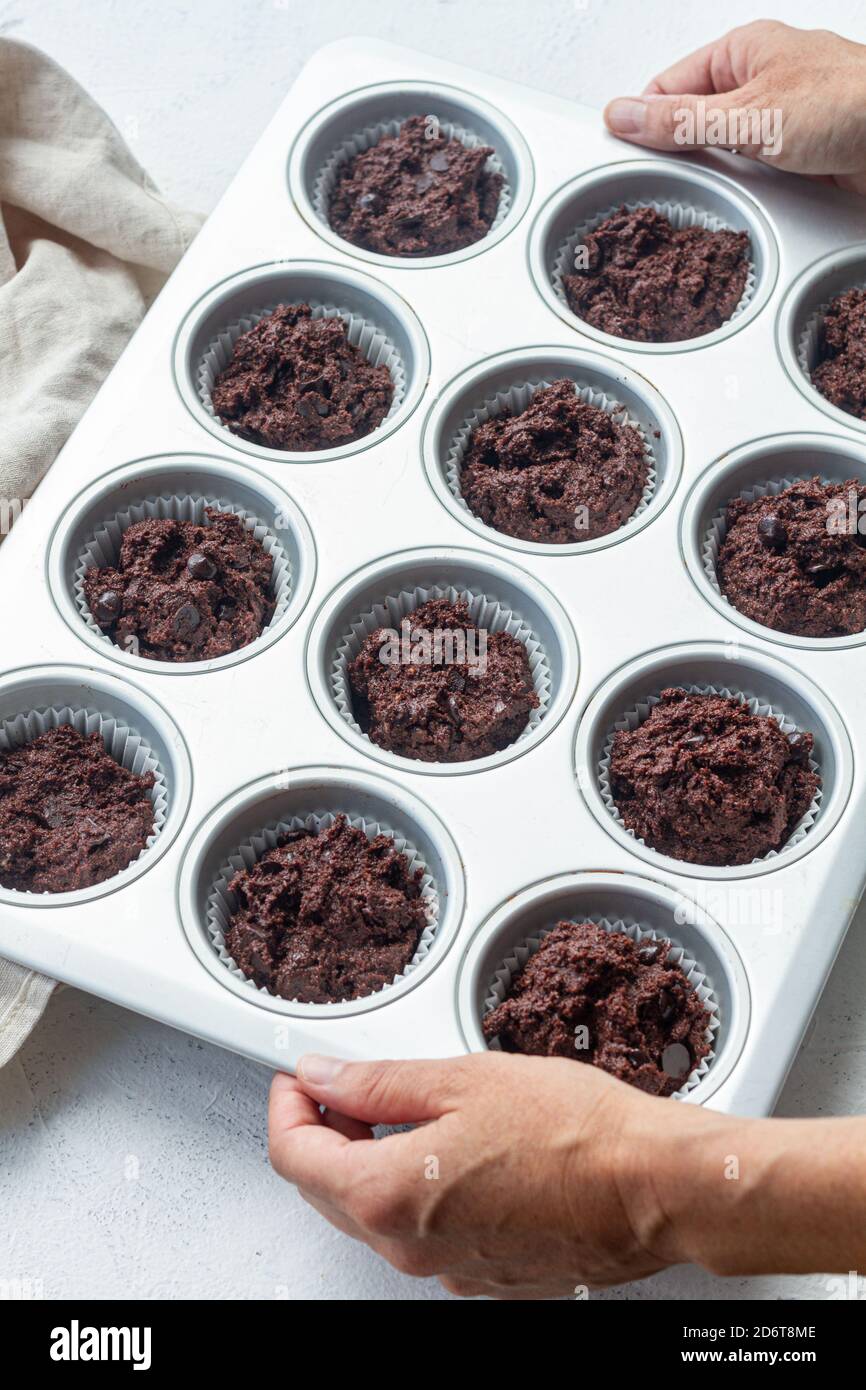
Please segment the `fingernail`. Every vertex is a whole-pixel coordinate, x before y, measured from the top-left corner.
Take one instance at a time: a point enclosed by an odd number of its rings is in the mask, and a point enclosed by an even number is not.
[[[299,1079],[315,1086],[326,1086],[334,1083],[343,1067],[343,1063],[338,1059],[310,1053],[299,1060],[297,1071]]]
[[[643,130],[646,122],[646,102],[630,98],[616,100],[611,103],[607,112],[608,124],[614,132],[622,134],[636,134]]]

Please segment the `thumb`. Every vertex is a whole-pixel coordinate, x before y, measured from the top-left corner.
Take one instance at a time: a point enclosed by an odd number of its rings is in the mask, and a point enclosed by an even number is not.
[[[397,1061],[347,1062],[334,1058],[311,1054],[300,1058],[297,1069],[297,1080],[305,1093],[329,1109],[372,1125],[410,1123],[435,1119],[454,1107],[463,1088],[462,1084],[468,1059],[460,1058],[443,1061]]]
[[[714,95],[709,103],[704,96],[649,93],[639,97],[618,98],[609,103],[604,112],[605,123],[612,133],[636,144],[660,150],[681,152],[685,150],[710,146],[723,149],[740,148],[744,154],[758,155],[760,147],[750,148],[748,124],[743,132],[738,121],[729,119],[730,113],[745,107],[744,95],[740,89],[721,95]],[[741,134],[747,135],[745,146],[738,140]]]

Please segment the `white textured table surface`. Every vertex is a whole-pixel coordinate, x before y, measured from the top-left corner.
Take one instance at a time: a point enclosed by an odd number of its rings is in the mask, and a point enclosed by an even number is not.
[[[0,1297],[7,1281],[33,1280],[47,1298],[447,1298],[435,1282],[406,1279],[327,1226],[268,1169],[264,1112],[269,1078],[258,1066],[72,990],[56,995],[41,1028],[0,1076]],[[167,5],[153,0],[0,0],[0,33],[40,45],[69,69],[104,105],[154,177],[173,200],[210,210],[308,56],[320,45],[349,33],[364,33],[413,46],[600,107],[610,95],[637,91],[654,71],[729,26],[765,14],[809,27],[816,21],[866,43],[866,9],[840,0],[824,0],[818,17],[808,0],[762,5],[730,0],[721,11],[654,0],[359,0],[214,0]],[[860,910],[778,1108],[783,1115],[849,1114],[866,1110],[866,910]],[[689,1268],[592,1297],[626,1299],[831,1298],[838,1286],[826,1278],[721,1281]]]

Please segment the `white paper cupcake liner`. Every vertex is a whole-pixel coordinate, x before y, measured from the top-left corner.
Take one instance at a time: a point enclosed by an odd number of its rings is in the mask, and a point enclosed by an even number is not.
[[[839,290],[827,300],[818,305],[808,316],[798,337],[796,353],[799,365],[810,384],[812,373],[817,365],[820,352],[824,318],[833,299],[850,289],[866,290],[866,279],[855,279],[843,290]]]
[[[329,226],[329,210],[339,167],[345,162],[379,143],[382,138],[397,136],[402,125],[414,113],[409,112],[401,116],[365,127],[354,135],[343,140],[332,152],[315,178],[312,193],[313,208],[322,222]],[[501,175],[503,180],[496,215],[488,231],[495,231],[506,218],[512,206],[512,193],[504,166],[495,151],[487,160],[486,170]],[[472,130],[456,123],[441,120],[433,113],[442,135],[449,140],[456,140],[468,148],[473,149],[488,143]]]
[[[271,998],[279,997],[266,988],[258,986],[239,969],[226,948],[225,934],[236,906],[228,887],[235,874],[244,869],[250,870],[266,851],[277,847],[280,837],[292,831],[307,829],[317,834],[331,826],[340,812],[322,810],[271,824],[238,846],[216,876],[207,898],[206,919],[208,935],[220,960],[233,976],[251,990]],[[431,949],[439,923],[440,901],[434,879],[419,851],[413,844],[384,824],[358,815],[344,813],[349,824],[363,832],[370,841],[382,833],[392,839],[396,849],[407,858],[410,875],[422,868],[421,893],[428,919],[414,955],[406,968],[378,993],[383,993],[415,970]]]
[[[552,679],[547,653],[527,623],[509,608],[479,591],[454,585],[436,585],[405,590],[386,596],[381,603],[359,615],[339,642],[331,665],[330,682],[334,699],[341,716],[355,732],[367,737],[355,719],[348,667],[358,654],[365,639],[379,628],[390,627],[399,632],[401,622],[424,603],[434,599],[446,599],[453,603],[463,599],[468,606],[472,625],[492,633],[507,632],[525,645],[535,690],[540,704],[530,713],[526,727],[513,742],[518,743],[530,736],[545,716],[552,696]]]
[[[7,751],[33,741],[50,730],[68,724],[84,737],[99,732],[108,753],[129,772],[141,776],[153,772],[155,781],[149,793],[154,813],[154,826],[138,859],[154,846],[166,822],[169,808],[169,792],[165,775],[155,752],[139,733],[115,717],[91,708],[67,706],[42,707],[18,714],[15,718],[0,721],[0,749]],[[36,897],[49,895],[27,894]]]
[[[637,943],[648,940],[671,942],[672,948],[667,959],[679,966],[710,1015],[705,1037],[711,1049],[671,1098],[681,1098],[697,1087],[707,1074],[715,1058],[715,1041],[721,1021],[719,1003],[700,965],[684,949],[664,934],[642,925],[634,919],[613,919],[596,914],[582,914],[568,920],[559,916],[543,929],[527,937],[514,946],[495,971],[487,987],[483,1008],[485,1016],[505,1000],[511,988],[513,980],[539,948],[544,939],[560,921],[591,922],[609,932],[621,932]],[[491,1050],[501,1050],[498,1039],[494,1038],[488,1045]]]
[[[386,365],[394,387],[391,405],[381,424],[391,419],[400,408],[406,393],[406,370],[399,350],[383,331],[370,321],[350,309],[307,299],[314,318],[341,318],[346,326],[348,340],[374,366]],[[278,307],[281,300],[250,311],[241,318],[227,325],[212,339],[201,358],[195,371],[196,388],[201,404],[210,417],[233,437],[233,432],[222,422],[213,405],[212,392],[218,378],[231,361],[237,340]],[[303,302],[295,299],[290,302]]]
[[[490,397],[468,414],[455,434],[446,459],[445,474],[448,486],[457,503],[470,516],[475,516],[462,495],[460,481],[463,463],[474,431],[482,424],[509,409],[514,416],[526,410],[536,392],[552,385],[550,380],[543,381],[517,384]],[[635,509],[622,525],[627,525],[644,512],[652,500],[657,482],[657,470],[653,447],[642,424],[625,409],[615,397],[579,382],[575,382],[575,391],[581,403],[594,406],[612,417],[617,424],[631,426],[641,435],[648,469],[647,481],[640,499]]]
[[[262,631],[267,632],[285,613],[291,601],[293,578],[289,554],[273,530],[251,512],[224,498],[207,498],[199,494],[152,496],[111,516],[97,526],[79,552],[74,567],[73,595],[80,614],[89,629],[109,646],[115,645],[110,636],[101,629],[91,614],[84,588],[85,575],[91,570],[114,567],[119,559],[123,536],[132,524],[147,520],[173,520],[206,524],[205,512],[207,508],[236,515],[272,561],[271,593],[276,605],[272,619]]]
[[[614,736],[617,731],[636,729],[647,718],[653,706],[659,703],[661,695],[651,695],[620,716],[606,738],[602,755],[598,765],[598,780],[601,797],[609,813],[638,843],[645,844],[644,840],[626,827],[615,803],[610,784],[610,761]],[[799,731],[797,724],[781,710],[757,698],[747,698],[739,691],[726,687],[678,684],[676,688],[683,688],[688,694],[711,695],[732,698],[745,705],[752,714],[773,718],[788,738]],[[819,815],[823,793],[820,783],[815,797],[791,834],[779,850],[772,850],[750,862],[757,863],[772,859],[792,849],[806,837]],[[810,757],[808,767],[820,777],[820,766]]]
[[[563,278],[574,273],[575,252],[589,233],[625,206],[630,213],[641,207],[650,207],[668,219],[676,229],[698,226],[711,231],[734,230],[724,219],[679,201],[663,201],[647,198],[616,204],[597,213],[580,224],[561,245],[554,258],[551,276],[551,282],[555,293],[565,306],[569,307]],[[746,284],[742,297],[727,321],[735,319],[743,313],[754,295],[757,282],[755,263],[751,259],[748,263]]]

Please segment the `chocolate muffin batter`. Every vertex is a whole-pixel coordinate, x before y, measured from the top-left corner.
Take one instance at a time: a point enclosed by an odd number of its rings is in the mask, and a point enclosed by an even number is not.
[[[470,509],[488,525],[505,534],[540,543],[569,544],[607,534],[622,526],[638,506],[647,480],[648,468],[644,443],[637,429],[617,422],[602,409],[579,401],[573,381],[561,379],[535,392],[527,408],[515,416],[509,409],[481,424],[473,433],[460,472],[460,490]]]
[[[128,771],[110,756],[98,732],[86,737],[64,724],[21,746],[0,753],[0,883],[4,888],[39,893],[59,893],[85,888],[113,877],[139,857],[154,829],[154,809],[150,794],[156,780],[152,772],[140,777]]]
[[[856,633],[866,628],[866,537],[855,528],[861,516],[857,505],[866,503],[866,485],[855,479],[839,484],[824,484],[816,477],[797,483],[775,495],[748,501],[738,497],[726,507],[727,533],[718,553],[717,572],[719,586],[732,605],[752,620],[779,631],[811,637],[826,638]],[[849,514],[853,514],[854,532],[846,528]]]
[[[376,145],[346,160],[338,169],[329,209],[330,226],[349,242],[380,254],[405,257],[438,255],[458,250],[480,240],[488,233],[497,213],[504,178],[486,167],[494,149],[484,146],[469,149],[458,140],[445,137],[429,116],[412,116],[401,125],[398,135],[382,137]]]
[[[689,693],[679,688],[664,689],[660,700],[636,729],[619,731],[614,735],[610,768],[610,783],[614,801],[626,827],[651,847],[674,858],[694,863],[715,866],[746,864],[782,847],[808,808],[819,785],[819,777],[808,767],[814,739],[809,732],[787,737],[773,718],[754,714],[737,699]]]
[[[391,407],[395,388],[386,364],[375,366],[348,340],[346,324],[341,317],[312,317],[309,304],[281,305],[236,340],[231,360],[218,377],[212,391],[213,407],[224,424],[234,433],[257,444],[290,451],[314,451],[338,447],[366,436],[381,424]]]
[[[515,977],[505,1000],[482,1020],[487,1040],[497,1038],[504,1051],[535,1055],[564,1057],[590,1063],[652,1095],[669,1096],[679,1089],[711,1048],[706,1036],[710,1016],[680,967],[669,960],[670,942],[645,938],[637,943],[623,932],[610,932],[595,924],[562,921],[547,936]]]
[[[835,297],[825,313],[819,342],[819,360],[811,375],[812,384],[829,401],[838,408],[862,420],[866,420],[866,289],[852,288]]]
[[[539,705],[524,644],[506,632],[488,632],[473,625],[466,602],[434,599],[416,608],[404,633],[382,627],[369,635],[348,668],[356,721],[375,744],[403,756],[429,762],[461,762],[485,757],[511,744],[525,728],[531,711]],[[400,652],[394,652],[395,633],[401,640]]]
[[[563,278],[568,307],[579,317],[600,330],[623,338],[647,342],[674,342],[695,338],[711,332],[729,319],[744,293],[748,273],[749,239],[746,232],[714,231],[695,226],[678,229],[652,207],[640,207],[631,212],[624,205],[584,238],[588,256],[587,267]]]
[[[277,848],[265,852],[252,869],[239,872],[228,887],[238,903],[225,936],[227,950],[242,972],[259,986],[283,998],[313,1003],[333,1003],[369,995],[392,983],[411,961],[429,917],[421,892],[422,869],[410,872],[408,860],[385,834],[371,840],[342,815],[319,834],[302,829],[285,835]]]
[[[207,508],[207,525],[169,519],[152,519],[133,524],[124,533],[117,567],[94,569],[85,575],[84,590],[93,618],[118,646],[147,658],[171,662],[210,660],[242,648],[257,638],[272,619],[275,605],[271,589],[273,561],[236,515]]]

